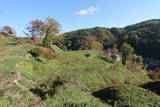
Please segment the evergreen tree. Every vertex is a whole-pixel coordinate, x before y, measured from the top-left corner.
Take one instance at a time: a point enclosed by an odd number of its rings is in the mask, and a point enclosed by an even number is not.
[[[43,46],[48,47],[51,45],[52,39],[52,31],[51,27],[47,27],[49,28],[47,29],[45,38],[43,40]]]

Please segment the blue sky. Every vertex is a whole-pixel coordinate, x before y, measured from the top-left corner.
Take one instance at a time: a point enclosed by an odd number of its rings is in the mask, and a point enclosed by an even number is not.
[[[61,23],[62,27],[62,32],[66,32],[71,31],[78,29],[87,28],[98,26],[105,27],[122,27],[139,22],[150,19],[159,19],[160,17],[160,0],[0,0],[1,5],[0,6],[0,26],[8,25],[17,30],[18,36],[24,36],[24,34],[22,33],[25,29],[26,24],[27,24],[32,20],[38,19],[43,20],[48,16],[53,17],[59,21]]]

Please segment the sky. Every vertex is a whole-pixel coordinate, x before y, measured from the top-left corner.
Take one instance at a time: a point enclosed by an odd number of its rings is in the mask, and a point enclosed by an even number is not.
[[[97,27],[97,26],[110,28],[113,27],[122,27],[133,24],[143,21],[151,19],[160,19],[160,0],[0,0],[0,27],[4,26],[5,25],[11,26],[13,28],[17,31],[17,36],[24,36],[23,31],[25,31],[25,28],[28,23],[32,20],[34,20],[38,19],[44,21],[46,17],[52,17],[59,21],[61,23],[62,27],[62,33],[85,28]]]

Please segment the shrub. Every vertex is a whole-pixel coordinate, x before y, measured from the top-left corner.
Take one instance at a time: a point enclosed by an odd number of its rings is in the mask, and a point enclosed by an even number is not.
[[[47,59],[52,59],[56,57],[55,53],[54,52],[51,48],[45,48],[44,47],[42,56]]]
[[[41,56],[47,59],[52,59],[56,57],[54,50],[50,48],[45,48],[37,47],[32,49],[28,52],[34,57],[40,57]]]
[[[143,61],[143,60],[142,56],[139,56],[135,54],[134,53],[133,58],[132,60],[137,63],[141,64]]]
[[[142,56],[137,56],[137,63],[142,63],[143,61],[143,60]]]
[[[42,55],[43,51],[43,49],[39,47],[37,47],[32,49],[28,52],[34,57],[38,57]]]
[[[0,89],[0,97],[3,97],[5,93],[5,90]]]
[[[84,55],[87,57],[90,57],[91,55],[92,54],[88,53]]]

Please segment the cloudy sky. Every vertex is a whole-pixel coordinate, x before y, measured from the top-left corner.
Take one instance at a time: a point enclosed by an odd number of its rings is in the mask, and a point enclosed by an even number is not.
[[[37,19],[44,20],[47,16],[53,17],[59,21],[62,25],[62,32],[66,32],[78,29],[87,28],[98,26],[105,27],[121,27],[142,21],[150,19],[160,19],[160,0],[0,0],[0,26],[8,25],[14,28],[18,32],[18,36],[24,36],[23,32],[25,28],[26,25],[32,20]]]

